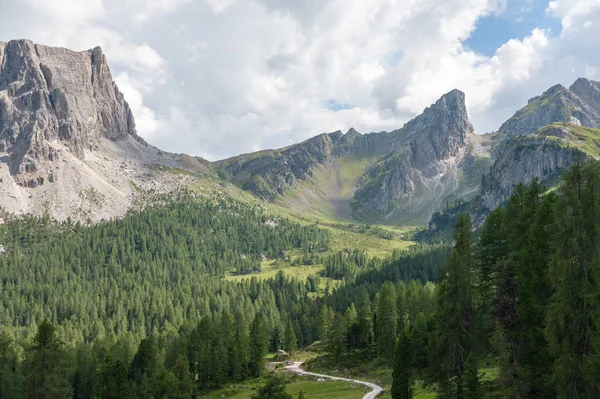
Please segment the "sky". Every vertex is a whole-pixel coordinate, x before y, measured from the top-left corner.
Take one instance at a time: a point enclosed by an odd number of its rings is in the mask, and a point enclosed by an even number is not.
[[[530,98],[559,82],[567,86],[581,76],[600,81],[600,52],[596,41],[600,34],[600,0],[178,0],[0,0],[0,41],[23,38],[42,44],[85,50],[100,45],[106,55],[114,78],[135,114],[138,133],[152,144],[166,151],[191,154],[214,160],[252,151],[289,145],[320,133],[355,128],[361,133],[397,129],[454,87],[465,92],[469,115],[477,133],[493,132]]]

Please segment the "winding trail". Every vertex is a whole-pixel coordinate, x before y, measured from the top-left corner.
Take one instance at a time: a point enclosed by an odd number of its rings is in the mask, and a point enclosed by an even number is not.
[[[327,375],[308,372],[300,368],[301,362],[294,362],[292,365],[285,367],[285,370],[302,375],[309,375],[338,381],[342,381],[360,384],[364,385],[372,389],[372,391],[363,396],[363,399],[372,399],[376,398],[379,394],[383,392],[383,389],[379,386],[375,384],[368,382],[357,380],[331,376]]]

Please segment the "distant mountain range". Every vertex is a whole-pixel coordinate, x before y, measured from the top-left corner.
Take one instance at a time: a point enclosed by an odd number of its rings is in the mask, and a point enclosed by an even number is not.
[[[493,134],[475,135],[467,114],[464,93],[453,89],[397,131],[363,134],[356,131],[324,133],[289,147],[246,154],[211,163],[200,158],[163,152],[151,146],[136,134],[134,119],[127,103],[113,81],[105,58],[100,48],[82,52],[38,45],[25,40],[0,43],[0,206],[8,213],[46,213],[61,219],[68,217],[93,221],[121,215],[148,191],[167,191],[182,182],[180,176],[163,171],[175,169],[228,182],[265,200],[299,211],[367,222],[398,224],[423,224],[429,221],[429,233],[434,234],[440,229],[438,225],[460,209],[470,209],[478,221],[507,197],[516,183],[529,181],[536,177],[552,186],[561,171],[579,158],[600,158],[600,83],[580,78],[569,88],[558,85],[533,98]]]

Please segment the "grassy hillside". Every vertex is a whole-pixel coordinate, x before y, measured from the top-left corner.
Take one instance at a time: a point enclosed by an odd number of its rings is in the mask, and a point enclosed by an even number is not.
[[[565,137],[559,137],[560,140],[567,145],[570,145],[576,147],[586,154],[596,159],[600,159],[600,130],[583,126],[576,125],[564,122],[566,123],[555,123],[542,128],[535,134],[544,135],[549,135],[558,128],[566,128],[570,134]]]
[[[351,214],[351,208],[350,203],[360,180],[369,166],[379,158],[379,154],[361,155],[347,155],[333,160],[327,164],[319,167],[314,170],[311,178],[296,185],[288,190],[285,197],[279,200],[279,204],[294,210],[313,213],[341,219],[348,218]]]

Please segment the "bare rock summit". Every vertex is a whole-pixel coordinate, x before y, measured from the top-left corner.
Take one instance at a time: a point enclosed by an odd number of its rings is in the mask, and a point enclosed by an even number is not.
[[[67,218],[98,220],[123,214],[127,210],[140,187],[157,186],[151,167],[154,163],[179,165],[179,157],[164,153],[149,145],[137,135],[133,115],[129,106],[113,80],[106,58],[100,47],[79,52],[36,44],[27,40],[0,41],[0,206],[10,213],[47,213],[60,219]]]
[[[86,149],[93,149],[100,138],[119,140],[130,136],[137,138],[134,119],[129,106],[113,81],[106,59],[100,47],[80,52],[35,44],[26,40],[17,40],[6,43],[0,41],[0,151],[8,153],[11,175],[38,173],[39,164],[59,157],[50,144],[58,142],[65,145],[72,154],[79,158],[84,158]]]

